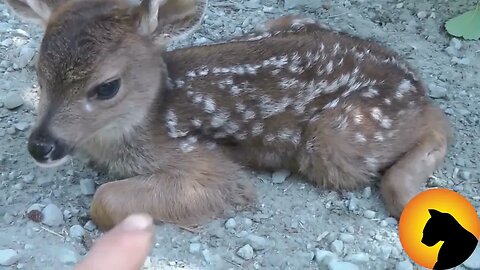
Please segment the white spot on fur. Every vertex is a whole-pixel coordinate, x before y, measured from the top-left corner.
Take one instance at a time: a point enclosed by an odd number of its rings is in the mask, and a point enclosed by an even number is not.
[[[265,96],[261,96],[260,98],[260,102],[259,106],[261,110],[261,112],[260,112],[264,118],[267,118],[276,115],[285,111],[286,107],[290,105],[292,101],[291,99],[287,97],[283,97],[281,101],[275,101],[270,98],[271,97]]]
[[[214,114],[211,121],[211,125],[213,128],[217,128],[221,126],[228,120],[229,116],[229,114],[228,113],[221,112]]]
[[[246,106],[242,103],[236,103],[235,106],[236,111],[239,113],[241,113],[245,111],[246,110]]]
[[[363,114],[360,113],[358,109],[356,109],[354,113],[353,119],[355,124],[359,125],[360,124],[363,122],[363,118],[364,118]]]
[[[383,117],[380,123],[380,124],[383,128],[387,129],[391,128],[392,124],[392,120],[389,118],[385,116],[386,117]]]
[[[333,100],[324,106],[323,109],[332,109],[336,107],[339,101],[339,98],[337,98]]]
[[[327,74],[331,74],[333,71],[333,61],[330,60],[326,66],[326,68]]]
[[[384,102],[386,105],[391,105],[391,100],[387,98],[386,99],[385,97]]]
[[[194,127],[198,128],[202,126],[202,121],[200,119],[196,118],[195,118],[192,120],[191,121]]]
[[[367,91],[361,95],[368,98],[372,98],[378,95],[379,94],[377,89],[372,87],[369,87]]]
[[[188,77],[192,78],[196,77],[196,75],[195,71],[188,71],[186,75]]]
[[[200,94],[198,93],[194,95],[193,100],[194,103],[197,104],[201,103],[203,100],[203,96]]]
[[[185,140],[180,143],[180,149],[185,153],[191,152],[192,151],[196,148],[195,144],[196,144],[198,140],[197,137],[192,137],[194,136],[190,137],[189,137]]]
[[[375,140],[380,142],[384,141],[384,137],[382,133],[380,132],[375,132],[374,137]]]
[[[259,122],[258,122],[254,124],[252,128],[252,134],[253,136],[257,136],[261,134],[262,134],[264,126],[263,123]]]
[[[225,131],[229,134],[232,135],[236,133],[240,129],[239,125],[234,122],[228,122],[226,126],[226,127]]]
[[[372,157],[367,157],[366,159],[365,157],[365,162],[367,166],[371,169],[376,169],[378,165],[378,160],[376,158]]]
[[[254,119],[256,115],[254,111],[250,110],[245,110],[244,114],[243,115],[244,120],[250,120]]]
[[[397,89],[395,96],[395,98],[400,99],[409,91],[413,91],[414,89],[413,85],[412,85],[411,81],[407,80],[408,79],[403,79],[400,83]]]
[[[378,121],[381,121],[382,117],[382,111],[377,107],[375,107],[371,109],[371,114],[372,118]]]
[[[216,107],[215,101],[210,97],[206,97],[204,101],[204,108],[207,113],[213,113],[215,111]]]
[[[183,80],[176,80],[175,83],[176,87],[179,88],[183,87],[185,83]]]
[[[356,133],[355,136],[355,141],[361,143],[367,142],[366,141],[366,140],[365,136],[359,133]]]

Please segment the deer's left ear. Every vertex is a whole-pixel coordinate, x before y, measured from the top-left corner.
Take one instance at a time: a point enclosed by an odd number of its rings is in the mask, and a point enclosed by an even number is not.
[[[209,0],[143,0],[138,8],[137,19],[139,33],[145,36],[148,36],[157,43],[163,43],[182,38],[194,31],[198,27],[202,20]]]
[[[5,0],[5,2],[10,9],[17,15],[25,21],[34,23],[46,28],[47,23],[54,8],[58,1],[54,0]]]

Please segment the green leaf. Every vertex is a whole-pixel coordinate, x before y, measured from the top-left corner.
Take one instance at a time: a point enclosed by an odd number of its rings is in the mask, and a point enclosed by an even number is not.
[[[476,40],[480,39],[480,6],[477,6],[475,9],[462,14],[455,17],[449,20],[445,24],[446,29],[449,34],[458,37],[462,37],[468,40]]]

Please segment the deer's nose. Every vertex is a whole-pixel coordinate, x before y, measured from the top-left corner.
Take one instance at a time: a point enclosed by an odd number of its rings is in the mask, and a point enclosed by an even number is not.
[[[55,146],[54,142],[31,140],[28,145],[28,150],[32,157],[39,161],[47,161],[50,155],[53,151],[55,147]]]

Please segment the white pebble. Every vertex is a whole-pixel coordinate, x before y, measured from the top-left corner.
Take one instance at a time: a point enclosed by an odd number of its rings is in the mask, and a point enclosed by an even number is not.
[[[428,12],[422,11],[421,11],[417,13],[417,17],[421,19],[422,19],[426,18],[428,14],[426,13]]]
[[[20,257],[16,251],[12,249],[3,249],[1,250],[0,251],[0,265],[3,266],[9,266],[17,262],[19,262],[18,261]]]
[[[363,191],[363,198],[369,198],[371,195],[372,194],[371,187],[366,187]]]
[[[30,126],[30,124],[25,122],[20,122],[15,124],[14,125],[15,129],[16,129],[20,131],[26,131]]]
[[[200,252],[201,246],[201,244],[199,243],[191,243],[189,246],[189,251],[192,255],[193,254]]]
[[[370,219],[371,219],[375,218],[376,213],[374,211],[370,210],[365,210],[364,213],[364,217]]]
[[[28,174],[23,176],[22,177],[23,182],[28,183],[32,183],[34,179],[34,175],[31,173]]]
[[[81,179],[80,181],[80,185],[81,193],[84,195],[93,195],[95,192],[95,183],[93,179],[88,178],[86,179]]]
[[[61,263],[68,265],[72,265],[78,262],[78,256],[75,251],[68,249],[62,249],[59,253],[58,257]]]
[[[456,38],[452,38],[450,41],[450,46],[451,46],[457,50],[460,50],[462,48],[462,44],[461,40],[460,40]]]
[[[368,260],[370,259],[368,254],[364,253],[354,253],[356,254],[351,254],[345,257],[345,260],[357,263],[362,263],[370,261]]]
[[[382,245],[380,248],[380,256],[385,260],[389,259],[390,256],[392,252],[392,247],[389,245]]]
[[[234,229],[236,226],[237,225],[235,220],[234,218],[230,218],[226,221],[225,226],[228,229]]]
[[[54,204],[48,204],[42,211],[42,213],[44,217],[42,223],[49,226],[59,226],[63,224],[64,223],[63,214],[61,210]]]
[[[8,110],[13,110],[23,105],[24,102],[22,96],[17,93],[13,92],[15,93],[10,93],[3,101],[5,108],[10,109]]]
[[[275,171],[272,175],[272,182],[276,184],[280,184],[282,183],[290,176],[291,172],[287,170],[278,170],[280,171]]]
[[[246,260],[249,260],[253,258],[254,254],[253,247],[248,244],[246,244],[237,251],[237,255]]]
[[[336,240],[331,243],[331,250],[338,255],[341,255],[343,251],[344,245],[344,243],[343,242],[339,240]]]
[[[88,231],[93,231],[97,228],[95,224],[94,225],[93,221],[89,220],[84,226],[84,228]]]
[[[398,262],[396,266],[395,270],[413,270],[413,266],[411,262],[409,260],[405,260],[405,261]]]
[[[74,226],[70,227],[69,232],[70,237],[78,239],[82,239],[85,233],[85,231],[83,227],[79,225],[72,225]]]
[[[354,241],[354,236],[350,234],[342,233],[339,238],[340,240],[346,243],[350,243]]]
[[[26,67],[30,62],[33,58],[35,54],[35,49],[27,45],[24,45],[20,50],[16,63],[13,63],[17,66],[16,67],[20,69]]]
[[[359,267],[354,264],[348,262],[344,262],[335,260],[333,260],[328,263],[328,269],[331,270],[359,270]]]
[[[244,225],[248,227],[252,226],[253,222],[250,218],[245,218],[244,221]]]
[[[315,250],[315,254],[314,258],[317,263],[322,264],[327,264],[332,260],[336,260],[337,256],[337,255],[330,251],[324,250],[323,250],[316,248]]]
[[[247,236],[247,239],[250,245],[256,250],[262,250],[267,248],[270,244],[268,240],[266,238],[259,236],[251,234]]]

